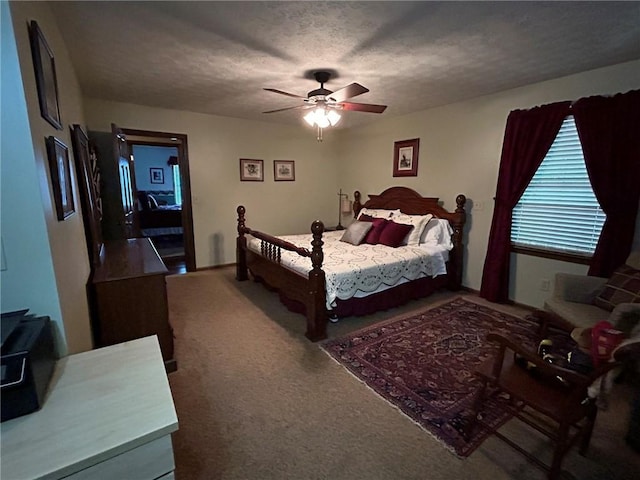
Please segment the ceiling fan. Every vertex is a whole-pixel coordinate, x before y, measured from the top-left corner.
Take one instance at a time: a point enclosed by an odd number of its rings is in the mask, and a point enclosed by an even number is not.
[[[328,71],[318,71],[313,74],[317,82],[320,83],[320,88],[308,92],[306,97],[270,88],[264,88],[264,90],[291,97],[303,99],[303,104],[295,106],[267,111],[262,113],[272,113],[295,109],[309,109],[314,108],[324,110],[327,116],[331,115],[331,111],[341,110],[374,113],[383,113],[387,106],[381,105],[358,103],[350,102],[346,100],[370,91],[363,86],[357,83],[352,83],[334,92],[324,88],[324,84],[327,83],[331,75]],[[325,128],[325,126],[318,124],[319,128]]]

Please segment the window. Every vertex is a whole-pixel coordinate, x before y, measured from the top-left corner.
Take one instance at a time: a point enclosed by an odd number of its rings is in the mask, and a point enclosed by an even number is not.
[[[181,183],[180,178],[180,174],[179,165],[173,165],[172,167],[174,187],[175,205],[182,205]]]
[[[549,253],[576,255],[586,257],[592,256],[596,246],[606,217],[594,195],[587,173],[582,150],[573,116],[569,116],[564,121],[549,151],[513,211],[511,241],[513,246],[545,251]]]

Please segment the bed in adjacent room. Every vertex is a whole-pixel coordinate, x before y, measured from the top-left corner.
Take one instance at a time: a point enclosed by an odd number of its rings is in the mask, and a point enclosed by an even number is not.
[[[369,200],[362,206],[359,192],[355,193],[354,211],[357,219],[345,230],[325,232],[321,221],[313,222],[310,234],[275,237],[246,227],[245,207],[238,207],[237,280],[247,280],[249,271],[254,278],[279,291],[281,301],[290,309],[305,314],[307,318],[306,336],[314,342],[326,338],[327,320],[352,315],[363,315],[390,308],[430,294],[438,288],[460,289],[462,273],[462,236],[466,215],[464,209],[466,198],[458,194],[455,211],[449,212],[439,205],[437,197],[423,197],[407,187],[392,187],[377,195],[369,195]]]

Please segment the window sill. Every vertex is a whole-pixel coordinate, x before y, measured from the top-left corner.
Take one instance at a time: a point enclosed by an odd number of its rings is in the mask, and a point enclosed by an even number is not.
[[[530,247],[519,246],[511,245],[511,252],[521,254],[561,261],[579,264],[589,265],[592,257],[578,254],[541,249]]]

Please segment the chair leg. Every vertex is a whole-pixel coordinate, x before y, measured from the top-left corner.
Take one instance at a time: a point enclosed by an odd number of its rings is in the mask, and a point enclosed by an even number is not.
[[[567,452],[567,443],[570,426],[568,423],[561,423],[557,432],[558,436],[548,477],[549,480],[555,480],[559,478],[561,473],[561,464],[564,457]]]
[[[475,432],[480,420],[479,417],[485,398],[488,380],[483,378],[482,381],[482,387],[478,391],[471,407],[471,412],[468,424],[462,428],[461,433],[465,441],[469,441]]]
[[[586,417],[586,421],[580,444],[579,453],[584,456],[587,452],[594,427],[597,414],[598,410],[594,403],[592,407]]]

